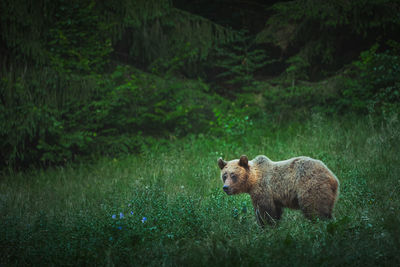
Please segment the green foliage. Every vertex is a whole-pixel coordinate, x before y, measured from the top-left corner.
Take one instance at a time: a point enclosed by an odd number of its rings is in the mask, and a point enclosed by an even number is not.
[[[193,68],[193,64],[190,64],[192,58],[197,54],[197,50],[192,47],[191,43],[187,42],[186,44],[182,46],[177,50],[174,51],[174,58],[159,58],[152,62],[149,68],[150,68],[152,73],[167,76],[165,77],[178,76],[184,74],[190,76],[199,71],[198,68]]]
[[[398,112],[398,104],[400,100],[400,57],[396,48],[382,52],[378,52],[378,45],[374,45],[368,50],[361,53],[359,61],[354,62],[356,79],[349,78],[346,80],[342,103],[362,111],[376,111],[383,114],[390,113],[394,113]]]
[[[60,1],[60,5],[55,8],[54,12],[55,20],[49,29],[46,48],[48,52],[49,64],[58,70],[65,73],[80,73],[101,72],[107,64],[109,59],[110,53],[112,52],[110,26],[100,19],[100,15],[96,9],[96,2],[92,1]]]
[[[5,265],[144,265],[149,266],[204,265],[333,266],[398,266],[400,262],[398,234],[400,230],[397,212],[400,208],[399,183],[400,167],[399,121],[394,117],[387,120],[371,117],[352,116],[333,119],[316,114],[309,120],[303,120],[301,124],[288,123],[280,126],[257,122],[245,131],[246,142],[241,144],[234,141],[219,142],[225,135],[181,139],[174,141],[165,149],[154,147],[141,154],[116,159],[104,158],[92,164],[70,164],[60,167],[3,175],[0,184],[0,264]],[[227,159],[237,158],[244,152],[251,158],[262,153],[277,161],[304,154],[322,160],[340,179],[340,195],[334,210],[334,220],[309,222],[300,212],[285,209],[281,222],[275,227],[260,228],[256,222],[250,197],[245,195],[228,196],[223,192],[216,159],[221,156]]]
[[[53,1],[43,0],[34,2],[10,1],[5,0],[0,2],[0,42],[1,56],[0,107],[1,167],[19,168],[34,165],[64,164],[79,157],[90,157],[97,154],[113,155],[144,151],[147,146],[188,134],[206,131],[213,117],[212,106],[221,100],[211,94],[207,85],[200,81],[182,81],[172,76],[178,73],[192,74],[198,71],[198,62],[205,59],[213,46],[230,38],[233,32],[206,19],[174,8],[170,0],[134,1],[71,1],[59,0]],[[153,64],[153,72],[167,76],[168,80],[117,65],[113,73],[110,61],[114,49],[120,42],[125,42],[137,64]],[[117,50],[113,54],[115,58],[121,50]]]
[[[248,35],[246,31],[240,31],[233,40],[215,49],[215,54],[212,56],[216,58],[214,65],[215,68],[219,69],[219,73],[217,76],[222,84],[221,86],[232,87],[232,90],[228,93],[237,93],[243,90],[251,90],[255,82],[254,77],[255,72],[271,62],[272,61],[267,61],[267,56],[265,50],[257,49],[251,36]]]
[[[197,64],[206,59],[211,49],[216,45],[232,38],[234,32],[216,24],[205,18],[191,14],[173,7],[171,0],[155,0],[95,1],[89,0],[79,1],[51,0],[29,1],[11,1],[5,0],[0,2],[0,41],[6,52],[6,62],[14,68],[22,62],[55,67],[64,72],[71,72],[86,73],[103,71],[110,59],[110,54],[116,46],[114,57],[121,58],[129,58],[135,64],[148,66],[159,60],[170,61],[183,60],[181,55],[175,52],[185,50],[185,44],[191,43],[191,53],[183,52],[188,74],[193,76],[198,70]]]
[[[52,9],[51,1],[42,0],[36,1],[2,0],[4,1],[0,1],[0,41],[4,42],[8,49],[9,55],[1,55],[7,58],[8,56],[10,61],[26,61],[33,58],[37,61],[43,63],[45,57],[43,40],[46,38],[46,34],[43,28],[49,26],[49,20],[52,19],[42,13],[44,9],[51,11]]]
[[[3,141],[1,147],[1,157],[5,165],[14,166],[25,166],[31,164],[60,164],[74,159],[78,156],[86,156],[98,154],[113,155],[143,151],[147,146],[153,144],[155,138],[179,137],[187,134],[205,131],[213,117],[212,109],[217,100],[203,91],[206,86],[200,81],[183,81],[176,79],[167,80],[119,65],[112,74],[106,75],[93,74],[88,76],[79,76],[82,83],[73,85],[71,79],[66,80],[60,77],[53,80],[46,80],[46,77],[36,76],[37,73],[29,73],[15,81],[3,78],[1,85],[1,97],[4,101],[1,105],[1,136]],[[81,90],[84,85],[89,85],[91,91],[85,96]],[[65,94],[66,88],[79,94]],[[64,89],[59,92],[56,85]],[[204,103],[211,104],[206,107]]]
[[[279,120],[299,120],[305,116],[309,117],[314,112],[321,112],[327,114],[333,114],[338,112],[334,103],[340,97],[335,79],[324,81],[325,82],[316,83],[298,82],[298,84],[293,86],[288,86],[286,82],[275,85],[263,84],[265,89],[262,95],[263,99],[263,105],[267,114]]]
[[[21,1],[0,1],[0,139],[0,166],[14,168],[36,165],[65,164],[80,157],[88,158],[100,154],[114,156],[123,153],[144,152],[149,146],[163,144],[180,137],[205,133],[227,135],[228,141],[241,140],[256,118],[266,121],[272,117],[294,117],[314,111],[333,113],[337,110],[377,111],[387,117],[399,110],[399,70],[398,43],[391,41],[386,52],[375,47],[362,54],[351,77],[342,78],[343,87],[333,90],[322,83],[313,84],[302,81],[322,74],[320,61],[328,70],[344,64],[334,63],[340,47],[350,39],[337,37],[354,35],[368,43],[380,34],[381,44],[391,36],[395,40],[399,24],[397,3],[385,0],[342,2],[328,1],[321,3],[311,0],[274,3],[266,31],[254,38],[255,30],[245,23],[251,34],[241,30],[236,31],[215,23],[217,21],[177,9],[170,0],[78,1],[55,0]],[[261,82],[259,75],[266,73],[272,52],[255,41],[265,42],[272,36],[271,41],[283,49],[274,56],[281,61],[276,68],[285,70],[277,85],[274,81]],[[122,65],[121,60],[144,70],[150,70],[150,74]],[[208,84],[197,78],[204,77]],[[184,80],[189,77],[199,80]]]
[[[398,2],[389,0],[327,1],[305,0],[276,2],[271,8],[273,15],[268,19],[265,29],[259,33],[257,39],[259,43],[273,43],[291,56],[300,55],[311,65],[308,75],[314,79],[326,76],[321,70],[331,73],[357,57],[359,52],[373,40],[380,39],[384,40],[397,39],[400,22],[398,15],[400,11],[400,6]]]
[[[107,131],[115,127],[119,131],[123,132],[129,129],[161,137],[168,135],[183,135],[188,133],[188,131],[201,131],[207,121],[206,116],[211,109],[204,106],[203,102],[210,99],[198,89],[200,82],[186,82],[176,79],[165,80],[157,77],[140,72],[129,74],[129,68],[122,68],[120,67],[112,74],[113,82],[110,87],[111,89],[105,97],[98,101],[92,103],[105,117],[104,121],[108,123]],[[123,83],[117,85],[114,81],[123,78]]]
[[[210,130],[212,134],[217,135],[225,135],[229,138],[236,139],[243,136],[247,131],[248,129],[252,128],[253,123],[249,115],[248,106],[242,107],[236,103],[236,105],[233,101],[231,105],[228,109],[224,108],[215,107],[213,110],[215,118],[215,122],[213,121],[210,122],[211,126]]]
[[[295,84],[295,81],[300,79],[307,80],[308,80],[308,69],[310,65],[307,60],[305,60],[302,56],[298,55],[296,55],[285,61],[291,65],[286,69],[286,73],[288,78],[291,82],[292,84],[292,88]]]
[[[139,27],[147,21],[164,15],[170,12],[172,3],[168,0],[151,0],[100,1],[85,0],[81,1],[75,0],[70,1],[62,0],[16,1],[5,0],[0,2],[0,40],[4,43],[7,53],[8,64],[16,65],[22,61],[46,66],[50,62],[63,69],[76,69],[80,71],[95,70],[101,69],[107,62],[112,43],[121,38],[127,27],[135,26]]]
[[[155,66],[163,67],[167,71],[179,64],[184,64],[185,69],[179,66],[183,73],[191,77],[195,76],[199,72],[199,68],[198,64],[205,62],[213,48],[221,43],[225,43],[233,38],[235,33],[231,30],[214,23],[207,19],[172,7],[171,12],[153,19],[139,26],[135,26],[129,27],[124,41],[129,47],[129,55],[137,64],[139,63],[144,66],[150,66],[150,70]],[[161,67],[160,71],[164,71]]]
[[[53,100],[53,105],[49,105],[45,98],[52,98],[53,94],[58,88],[54,90],[54,84],[61,81],[57,79],[57,74],[53,72],[48,73],[48,77],[44,71],[41,77],[34,72],[27,72],[22,76],[15,79],[10,74],[2,78],[0,86],[1,110],[1,136],[2,140],[1,149],[1,157],[3,164],[11,167],[17,164],[23,164],[27,162],[38,161],[43,155],[36,150],[36,146],[43,146],[42,138],[47,138],[50,144],[56,141],[56,137],[62,130],[63,126],[60,115],[56,107],[57,103]],[[63,153],[56,153],[57,159],[53,160],[58,162],[64,157]],[[59,152],[58,148],[53,148]],[[64,144],[56,144],[59,146]]]
[[[355,33],[367,34],[369,30],[374,28],[391,29],[397,27],[392,23],[399,23],[397,15],[398,3],[388,0],[370,0],[346,1],[335,1],[331,0],[322,2],[314,0],[299,1],[281,2],[275,4],[272,8],[276,13],[275,17],[271,18],[271,23],[276,22],[280,19],[284,21],[297,21],[302,20],[306,23],[312,20],[321,22],[322,26],[336,28],[346,25],[351,27],[351,30]]]

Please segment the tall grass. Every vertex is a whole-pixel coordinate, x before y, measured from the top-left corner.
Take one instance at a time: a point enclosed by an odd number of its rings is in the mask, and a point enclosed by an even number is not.
[[[281,126],[258,122],[244,134],[216,137],[200,136],[172,142],[167,146],[155,147],[145,153],[120,159],[104,158],[94,164],[71,165],[50,169],[3,175],[0,184],[0,265],[201,265],[277,265],[282,266],[399,265],[400,194],[400,124],[397,117],[380,121],[376,119],[353,117],[330,119],[315,114],[310,120]],[[340,180],[340,196],[334,212],[335,220],[309,222],[297,211],[285,210],[282,221],[275,227],[260,228],[256,223],[249,195],[228,196],[223,193],[216,160],[221,156],[227,159],[238,158],[242,153],[252,158],[259,154],[265,154],[273,160],[281,160],[300,155],[306,155],[323,160]]]

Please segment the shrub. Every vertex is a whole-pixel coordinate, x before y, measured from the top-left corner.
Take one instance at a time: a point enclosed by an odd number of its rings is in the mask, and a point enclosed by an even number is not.
[[[118,66],[112,74],[70,75],[66,78],[54,72],[55,78],[47,80],[43,72],[37,73],[32,72],[15,79],[10,77],[1,79],[1,125],[0,135],[3,141],[1,145],[1,158],[4,165],[16,166],[60,164],[74,159],[78,156],[88,156],[92,154],[118,155],[120,153],[136,153],[154,143],[156,138],[162,139],[181,136],[191,133],[198,133],[206,130],[213,118],[212,107],[217,100],[205,93],[207,86],[200,81],[184,81],[177,79],[167,80],[123,66]]]
[[[355,70],[352,74],[356,76],[355,79],[347,78],[344,84],[345,88],[342,93],[341,103],[354,109],[360,111],[375,111],[382,114],[392,113],[398,110],[398,104],[400,100],[400,58],[395,48],[390,49],[382,52],[378,52],[379,45],[374,45],[368,50],[361,53],[360,60],[354,62]]]

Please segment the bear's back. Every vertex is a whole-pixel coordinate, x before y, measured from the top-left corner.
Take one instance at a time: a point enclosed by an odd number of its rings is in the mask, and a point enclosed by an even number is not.
[[[334,175],[322,161],[305,156],[301,156],[282,161],[273,162],[274,170],[273,172],[281,176],[291,180],[300,181],[306,179],[316,179],[325,178],[328,176],[333,176],[336,178]]]
[[[250,162],[254,163],[252,164],[259,168],[265,166],[263,167],[268,166],[273,162],[269,159],[269,158],[263,155],[259,155],[257,156]]]
[[[295,186],[300,182],[304,182],[305,180],[324,179],[330,177],[337,179],[336,177],[322,161],[304,156],[295,157],[290,159],[276,162],[272,161],[266,156],[260,155],[255,158],[252,162],[254,167],[258,169],[258,178],[263,180],[269,184],[272,182],[272,184],[276,183],[288,186],[290,187]]]

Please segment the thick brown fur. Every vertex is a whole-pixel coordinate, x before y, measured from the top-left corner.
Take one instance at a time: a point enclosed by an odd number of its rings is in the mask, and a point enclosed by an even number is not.
[[[300,209],[307,218],[311,219],[316,216],[322,218],[332,218],[333,209],[339,193],[339,182],[335,175],[321,161],[306,157],[298,157],[283,161],[275,162],[264,156],[258,156],[250,162],[245,155],[238,160],[233,160],[226,162],[220,158],[218,164],[221,170],[221,177],[224,183],[224,191],[229,195],[242,193],[246,193],[250,194],[258,222],[263,226],[265,222],[272,224],[276,223],[281,217],[284,208]]]

